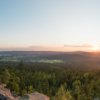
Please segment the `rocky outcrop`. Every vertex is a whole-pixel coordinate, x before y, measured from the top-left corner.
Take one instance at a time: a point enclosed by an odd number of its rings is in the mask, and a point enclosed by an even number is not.
[[[15,97],[13,97],[9,89],[4,88],[5,85],[0,85],[0,100],[6,100],[15,99]]]
[[[97,98],[95,99],[93,100],[100,100]]]
[[[46,96],[37,92],[33,92],[35,93],[28,94],[23,97],[19,98],[14,99],[16,100],[51,100]]]
[[[9,89],[4,88],[5,85],[3,85],[1,86],[0,84],[0,100],[51,100],[46,96],[44,95],[37,92],[36,92],[29,94],[28,94],[23,97],[19,97],[13,92],[11,93]]]
[[[11,92],[12,96],[16,98],[18,97],[17,94],[16,94],[13,92]]]

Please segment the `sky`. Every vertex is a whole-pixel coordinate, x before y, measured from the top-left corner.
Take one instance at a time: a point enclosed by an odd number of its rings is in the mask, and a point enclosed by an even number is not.
[[[93,48],[97,46],[99,47],[100,46],[100,0],[0,0],[0,51],[91,51],[95,50]],[[99,48],[97,49],[100,50]]]

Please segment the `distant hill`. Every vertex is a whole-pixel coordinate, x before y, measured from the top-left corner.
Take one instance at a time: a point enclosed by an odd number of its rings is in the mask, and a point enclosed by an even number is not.
[[[37,56],[33,58],[36,59],[34,58],[39,59],[45,59],[54,60],[52,59],[63,60],[65,62],[69,62],[76,61],[74,62],[85,61],[100,61],[100,52],[84,52],[80,51],[72,52],[60,52],[46,51],[8,51],[4,52],[0,52],[0,55],[5,55],[9,57],[8,55],[14,56],[15,55],[23,55],[25,59],[26,54],[27,55],[29,55],[29,57],[32,57],[32,55],[36,55]],[[0,58],[1,60],[2,58],[3,57]]]
[[[96,60],[96,61],[100,60],[100,57],[99,57],[95,55],[94,55],[90,54],[92,55],[88,54],[90,55],[82,54],[58,54],[58,55],[44,56],[40,57],[42,58],[49,59],[57,59],[62,60],[66,62],[67,61],[89,61],[94,60],[92,61]]]
[[[1,51],[0,54],[9,54],[13,55],[20,54],[35,54],[46,55],[49,54],[47,55],[54,54],[63,54],[65,52],[59,52],[47,51]]]

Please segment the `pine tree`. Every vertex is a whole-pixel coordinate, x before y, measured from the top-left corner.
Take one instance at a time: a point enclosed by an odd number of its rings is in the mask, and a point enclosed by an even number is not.
[[[76,100],[80,100],[80,91],[79,86],[76,86],[76,87],[73,93],[73,98]]]
[[[6,86],[6,87],[10,89],[11,93],[12,91],[18,95],[19,95],[19,82],[15,80],[19,79],[16,77],[11,77],[9,81]]]
[[[72,98],[70,93],[67,89],[67,93],[63,86],[61,86],[53,99],[54,100],[71,100]]]
[[[6,69],[3,74],[2,77],[2,83],[3,83],[7,84],[9,80],[10,76],[10,74],[8,70]]]
[[[23,80],[23,75],[24,65],[22,61],[20,61],[19,66],[18,65],[20,72],[20,85],[19,83],[20,89],[20,96],[23,96],[24,95],[23,91],[25,87]]]

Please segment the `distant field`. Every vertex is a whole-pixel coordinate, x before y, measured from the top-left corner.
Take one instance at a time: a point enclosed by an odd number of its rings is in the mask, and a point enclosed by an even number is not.
[[[1,59],[0,58],[0,62],[20,62],[21,60],[25,62],[29,62],[42,63],[63,63],[63,61],[61,60],[54,59],[50,60],[48,59],[44,59],[40,58],[40,59],[35,57],[38,57],[35,55],[11,55],[3,54],[5,55],[0,55]]]
[[[65,63],[61,60],[45,60],[41,59],[43,60],[37,60],[25,61],[23,62],[34,62],[37,63],[35,62],[40,63]],[[15,60],[7,59],[3,59],[1,60],[0,61],[1,62],[20,62],[20,60]]]
[[[35,62],[42,63],[65,63],[61,60],[55,60],[57,59],[53,60],[47,60],[43,59],[41,60],[31,60],[31,62]]]

